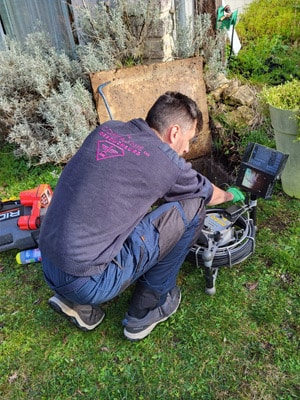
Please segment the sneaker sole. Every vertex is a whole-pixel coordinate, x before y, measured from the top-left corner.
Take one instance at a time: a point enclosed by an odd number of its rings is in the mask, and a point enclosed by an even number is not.
[[[70,321],[83,331],[90,331],[97,327],[102,321],[104,318],[105,314],[104,313],[102,317],[96,324],[92,325],[87,325],[73,309],[69,307],[58,299],[58,298],[54,296],[50,299],[49,299],[48,303],[52,309],[58,313],[63,315],[67,317]]]
[[[148,336],[155,327],[160,323],[165,321],[172,315],[176,312],[180,304],[181,300],[181,292],[178,304],[176,308],[171,314],[164,318],[150,325],[144,330],[140,332],[136,333],[128,332],[125,327],[123,332],[124,332],[125,337],[131,341],[137,341],[143,339]]]

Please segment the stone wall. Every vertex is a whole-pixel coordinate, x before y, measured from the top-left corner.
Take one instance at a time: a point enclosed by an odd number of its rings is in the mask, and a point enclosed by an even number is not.
[[[173,59],[174,46],[174,38],[175,16],[175,7],[174,0],[160,0],[160,19],[157,28],[151,32],[146,44],[144,54],[144,58],[149,61],[154,62],[164,61],[168,61]]]
[[[212,23],[208,35],[215,35],[216,19],[218,8],[224,4],[229,4],[232,10],[238,10],[238,16],[242,13],[253,0],[227,0],[229,1],[215,0],[158,0],[160,4],[160,19],[158,28],[156,31],[152,31],[147,40],[144,54],[146,62],[153,62],[168,61],[174,59],[174,42],[176,39],[176,33],[179,25],[188,27],[189,24],[194,15],[205,14],[210,14]]]
[[[196,2],[193,0],[185,0],[184,2],[181,0],[160,0],[160,18],[157,29],[151,31],[146,44],[144,54],[144,58],[147,63],[152,62],[161,62],[173,60],[174,56],[175,43],[178,27],[184,28],[186,25],[187,33],[194,15],[206,13],[211,14],[212,26],[211,31],[208,33],[214,36],[215,32],[217,8],[222,4],[222,0],[197,0]]]

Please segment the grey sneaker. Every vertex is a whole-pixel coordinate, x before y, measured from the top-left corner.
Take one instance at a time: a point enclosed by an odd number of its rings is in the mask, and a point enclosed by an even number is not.
[[[166,300],[164,304],[148,312],[145,317],[139,319],[126,314],[124,321],[123,319],[124,333],[125,337],[133,341],[140,340],[144,338],[150,334],[157,324],[166,320],[173,314],[177,311],[181,300],[181,294],[180,290],[176,285],[167,295]]]
[[[55,311],[59,313],[64,315],[79,328],[84,331],[88,331],[92,330],[98,326],[102,321],[105,315],[104,311],[98,306],[86,305],[79,305],[68,300],[57,294],[49,299],[48,303]]]

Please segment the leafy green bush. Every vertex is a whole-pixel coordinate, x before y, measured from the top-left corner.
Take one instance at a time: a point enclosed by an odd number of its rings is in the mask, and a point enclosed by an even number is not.
[[[279,0],[256,0],[251,3],[245,13],[241,15],[240,21],[237,25],[238,34],[242,43],[242,48],[237,57],[231,59],[230,68],[230,72],[249,79],[255,83],[264,83],[275,85],[282,83],[295,77],[300,78],[300,70],[299,66],[300,54],[298,43],[300,37],[299,16],[299,10],[295,5],[294,0],[289,0],[283,3]]]
[[[242,48],[237,57],[231,60],[230,69],[231,73],[250,79],[252,82],[261,83],[265,83],[274,85],[282,83],[294,77],[300,77],[300,72],[297,63],[300,58],[300,50],[296,47],[292,47],[284,42],[280,36],[275,35],[271,38],[265,35],[255,39],[246,46]]]
[[[245,44],[246,45],[251,41],[266,35],[271,39],[274,35],[278,35],[292,43],[300,39],[299,18],[299,3],[294,0],[285,0],[284,2],[281,0],[253,0],[248,6],[245,13],[241,14],[238,24],[238,31],[240,36]]]

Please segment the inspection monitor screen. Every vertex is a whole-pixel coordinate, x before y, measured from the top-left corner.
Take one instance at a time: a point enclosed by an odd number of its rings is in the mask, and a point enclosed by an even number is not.
[[[261,193],[265,191],[267,186],[269,185],[270,181],[269,177],[265,174],[259,171],[253,169],[249,167],[246,167],[245,171],[244,176],[241,183],[243,187],[247,188],[248,189],[252,192],[259,193]]]

